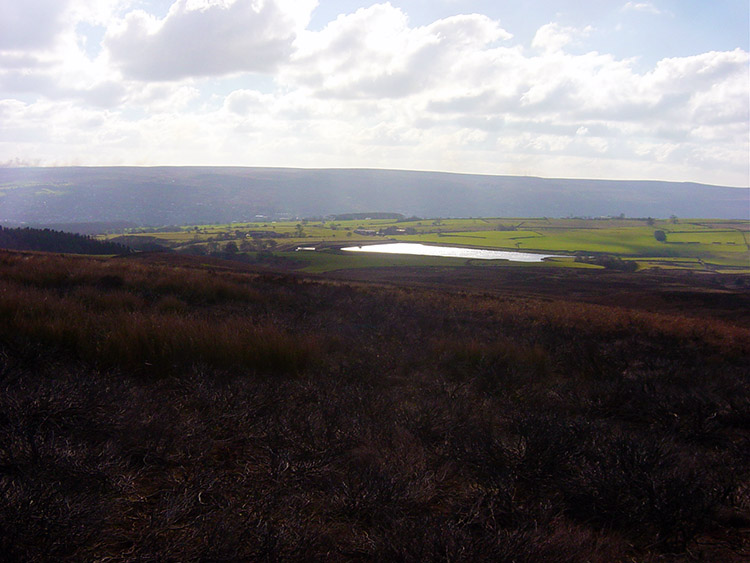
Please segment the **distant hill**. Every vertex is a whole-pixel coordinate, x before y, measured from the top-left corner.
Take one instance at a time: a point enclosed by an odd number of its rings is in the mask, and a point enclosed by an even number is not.
[[[50,224],[126,221],[145,226],[261,220],[288,217],[304,217],[385,211],[425,217],[534,216],[554,217],[620,215],[639,217],[693,217],[747,219],[750,207],[750,189],[653,181],[574,180],[387,170],[349,169],[311,169],[208,167],[66,167],[62,168],[0,168],[0,223]]]

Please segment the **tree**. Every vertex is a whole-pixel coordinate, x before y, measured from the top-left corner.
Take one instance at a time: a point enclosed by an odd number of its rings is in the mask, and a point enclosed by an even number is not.
[[[299,238],[305,237],[304,236],[304,230],[302,224],[298,223],[295,227],[295,235]]]
[[[651,217],[649,217],[646,219],[647,225],[652,226],[655,224],[655,220]]]
[[[654,232],[654,237],[657,241],[662,242],[666,242],[667,238],[666,233],[662,230],[657,230],[655,231]]]
[[[233,254],[237,253],[239,249],[237,245],[234,241],[231,241],[226,243],[224,247],[224,251],[227,253]]]

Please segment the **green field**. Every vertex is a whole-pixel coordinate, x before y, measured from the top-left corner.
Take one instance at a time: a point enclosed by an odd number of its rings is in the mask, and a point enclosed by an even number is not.
[[[145,242],[151,241],[181,251],[197,253],[221,253],[232,241],[240,253],[272,252],[297,265],[299,269],[310,272],[323,272],[341,269],[386,266],[463,265],[466,259],[431,258],[408,256],[351,256],[333,252],[293,252],[299,246],[314,247],[319,250],[351,244],[397,241],[506,250],[534,251],[564,255],[580,255],[588,258],[549,260],[535,267],[603,267],[579,263],[604,255],[637,262],[637,269],[661,268],[712,271],[750,272],[750,221],[733,221],[697,219],[665,220],[626,219],[470,218],[466,219],[425,219],[406,221],[387,220],[317,221],[294,221],[185,226],[170,230],[141,229],[125,233],[105,235],[111,240],[123,235]],[[665,232],[666,240],[660,243],[653,234],[658,230]],[[490,261],[488,265],[496,265],[504,261]]]

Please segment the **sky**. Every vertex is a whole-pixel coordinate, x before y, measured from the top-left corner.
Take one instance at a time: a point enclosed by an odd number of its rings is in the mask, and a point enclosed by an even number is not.
[[[747,187],[750,183],[750,8],[747,0],[524,0],[393,0],[386,2],[343,0],[0,0],[0,166],[199,165],[269,166],[315,168],[384,168],[548,177],[671,180]]]

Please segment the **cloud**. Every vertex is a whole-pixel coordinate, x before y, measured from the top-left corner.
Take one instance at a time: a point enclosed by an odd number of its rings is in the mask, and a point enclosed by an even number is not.
[[[532,41],[532,47],[548,52],[555,52],[560,51],[566,46],[590,34],[593,28],[589,26],[585,28],[581,29],[563,26],[555,22],[553,22],[540,27],[537,31]]]
[[[252,2],[241,0],[177,0],[171,7],[166,17],[160,20],[145,11],[132,11],[115,27],[109,29],[103,42],[114,65],[121,69],[126,77],[142,80],[176,80],[188,77],[215,76],[239,72],[271,72],[288,59],[292,51],[292,44],[297,34],[306,23],[317,2],[313,0],[259,0]]]
[[[133,0],[62,0],[56,1],[30,0],[26,2],[7,2],[0,4],[0,96],[19,96],[24,99],[43,98],[54,100],[74,100],[79,103],[110,107],[120,104],[126,94],[127,86],[122,83],[119,73],[107,67],[106,61],[91,59],[83,49],[85,39],[77,33],[81,23],[88,22],[99,24],[110,20],[116,12]]]
[[[635,11],[647,13],[655,15],[661,15],[667,13],[657,8],[652,2],[636,2],[628,1],[622,8],[623,11]]]
[[[141,109],[151,113],[173,113],[186,111],[192,103],[199,99],[200,91],[193,86],[187,84],[171,83],[151,83],[129,91],[124,102],[127,106]]]
[[[336,129],[350,151],[373,151],[390,162],[438,162],[437,167],[460,166],[514,173],[516,163],[535,163],[531,170],[552,175],[569,174],[572,168],[560,167],[565,160],[575,167],[585,163],[587,174],[633,176],[626,163],[638,162],[644,173],[670,179],[700,178],[708,182],[712,172],[703,166],[726,156],[723,172],[737,184],[747,183],[747,169],[740,151],[749,144],[737,131],[746,131],[748,120],[747,53],[741,50],[662,60],[648,71],[638,71],[637,61],[594,52],[575,54],[566,49],[592,30],[565,27],[554,22],[539,29],[534,40],[535,53],[496,42],[507,37],[504,33],[471,33],[465,49],[458,41],[443,49],[441,44],[467,24],[484,25],[483,19],[443,20],[429,26],[411,28],[405,14],[389,5],[379,5],[340,18],[322,31],[299,37],[299,51],[292,69],[285,69],[285,86],[311,91],[310,107],[324,99],[328,105],[329,125],[346,120],[348,127]],[[710,150],[702,141],[710,136],[714,145]],[[304,134],[319,135],[313,126]]]
[[[266,104],[273,100],[273,96],[264,95],[257,91],[244,89],[231,92],[225,99],[224,106],[228,111],[239,116],[248,115],[254,110],[261,108]]]
[[[748,124],[747,53],[741,50],[707,53],[695,56],[664,59],[647,72],[636,72],[636,61],[593,52],[580,55],[568,53],[564,47],[585,31],[549,24],[537,34],[538,55],[531,55],[518,48],[497,46],[479,41],[466,51],[452,50],[442,53],[401,19],[400,26],[388,25],[388,30],[399,30],[389,43],[398,47],[386,50],[387,62],[394,65],[386,77],[404,77],[398,88],[389,92],[382,81],[376,89],[372,77],[382,75],[339,60],[324,69],[314,64],[305,66],[304,85],[311,86],[318,95],[329,94],[345,103],[353,91],[357,100],[376,100],[381,113],[353,116],[351,124],[360,123],[363,131],[388,132],[356,141],[365,144],[377,137],[382,152],[389,141],[394,147],[405,145],[396,139],[434,139],[428,146],[452,155],[445,163],[474,150],[478,138],[483,146],[494,146],[497,162],[527,155],[559,154],[574,159],[595,156],[624,162],[651,158],[676,178],[687,171],[706,180],[709,170],[697,171],[695,162],[716,162],[719,154],[733,155],[734,164],[725,163],[738,184],[746,183],[746,165],[742,164],[741,147],[747,147],[747,139],[738,134]],[[358,59],[369,50],[366,45],[350,43],[346,61]],[[431,64],[415,60],[413,55],[431,44]],[[326,44],[335,44],[347,27],[343,26],[326,39]],[[385,115],[392,125],[386,128],[376,126]],[[715,147],[702,146],[702,139],[710,137]],[[421,80],[424,74],[440,78],[433,80]],[[471,158],[478,158],[479,152],[472,152]],[[625,166],[618,169],[627,175]]]
[[[8,0],[0,3],[0,51],[29,50],[38,50],[52,46],[62,29],[62,22],[72,0],[28,0],[18,1]]]
[[[443,84],[456,65],[471,65],[474,54],[494,42],[513,37],[494,21],[483,15],[461,15],[439,20],[428,26],[411,28],[405,13],[387,3],[360,9],[352,14],[340,16],[321,31],[302,33],[295,43],[297,51],[281,78],[291,84],[310,87],[318,96],[340,98],[364,98],[371,97],[400,98]]]
[[[60,10],[50,3],[51,42],[19,38],[24,47],[0,48],[0,161],[37,161],[47,164],[231,164],[289,166],[343,166],[417,168],[491,173],[572,176],[632,177],[634,169],[642,177],[747,185],[747,129],[750,118],[747,72],[750,55],[741,49],[664,59],[653,65],[594,51],[581,53],[578,44],[592,31],[552,22],[538,29],[531,44],[513,38],[497,21],[480,14],[451,16],[426,25],[412,25],[405,11],[384,2],[340,16],[320,30],[305,30],[314,0],[175,0],[165,16],[132,9],[145,3],[134,0],[60,0]],[[85,32],[96,42],[103,36],[103,48],[85,50],[80,36]]]
[[[109,69],[100,61],[96,62],[89,60],[76,44],[73,36],[66,35],[60,38],[55,51],[43,51],[33,55],[0,54],[0,95],[39,98],[54,100],[75,100],[80,103],[106,107],[112,107],[122,102],[127,90],[127,85],[122,82],[118,74]]]
[[[0,52],[24,51],[28,53],[48,50],[57,46],[62,37],[72,32],[76,24],[82,22],[99,25],[108,24],[113,14],[133,3],[133,0],[5,0],[0,3]]]

